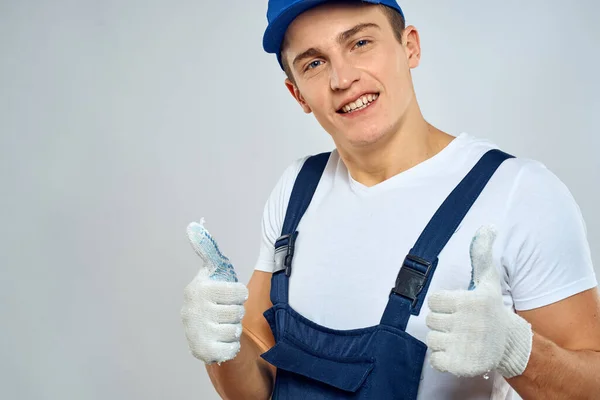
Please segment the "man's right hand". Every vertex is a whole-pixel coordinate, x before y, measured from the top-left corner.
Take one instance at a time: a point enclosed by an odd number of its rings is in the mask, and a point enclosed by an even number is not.
[[[229,259],[222,254],[214,240],[202,224],[192,223],[187,228],[188,237],[194,249],[201,259],[201,266],[196,276],[186,287],[184,291],[184,304],[181,310],[181,315],[189,348],[193,355],[207,364],[224,362],[233,359],[240,350],[240,339],[242,332],[242,326],[241,321],[245,313],[244,304],[248,297],[248,291],[245,285],[239,282]]]

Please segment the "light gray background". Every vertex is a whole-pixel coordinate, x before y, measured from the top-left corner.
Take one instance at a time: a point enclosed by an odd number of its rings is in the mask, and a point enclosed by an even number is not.
[[[304,115],[283,86],[283,76],[273,56],[262,53],[261,38],[265,24],[266,0],[205,1],[129,0],[1,1],[0,6],[0,207],[2,217],[0,227],[0,399],[217,399],[200,362],[189,355],[179,317],[183,288],[194,276],[198,264],[184,232],[188,222],[206,216],[208,226],[237,267],[242,281],[249,279],[258,250],[262,205],[283,169],[297,157],[329,149],[333,144],[311,116]],[[509,152],[545,162],[570,187],[586,219],[593,256],[600,273],[600,241],[598,127],[600,58],[598,53],[600,4],[596,1],[403,1],[408,21],[421,29],[423,61],[414,74],[419,99],[427,119],[445,130],[491,138]]]

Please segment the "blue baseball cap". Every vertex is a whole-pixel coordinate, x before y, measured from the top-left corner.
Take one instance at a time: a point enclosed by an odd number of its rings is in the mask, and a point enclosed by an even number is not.
[[[280,51],[282,42],[288,27],[297,16],[310,9],[329,1],[330,0],[269,0],[267,14],[268,25],[263,36],[263,47],[266,52],[276,54],[281,67],[282,65],[280,55]],[[360,0],[365,3],[378,4],[387,6],[396,10],[404,17],[403,11],[395,0]]]

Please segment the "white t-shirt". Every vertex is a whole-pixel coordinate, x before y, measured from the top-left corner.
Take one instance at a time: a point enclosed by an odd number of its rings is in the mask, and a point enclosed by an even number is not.
[[[336,151],[332,153],[311,203],[299,225],[289,289],[289,303],[296,311],[318,324],[335,329],[354,329],[378,324],[404,258],[443,201],[486,151],[497,147],[489,142],[462,133],[437,155],[375,186],[367,187],[354,180]],[[505,161],[496,172],[442,252],[428,294],[443,289],[467,289],[471,275],[469,248],[474,233],[481,225],[494,224],[498,229],[493,255],[503,279],[503,293],[506,306],[521,311],[548,305],[597,285],[583,219],[578,206],[564,184],[539,162],[518,158]],[[475,399],[510,398],[512,391],[501,378],[460,378],[433,370],[428,361],[428,352],[419,391],[419,399]],[[293,184],[306,158],[301,158],[286,169],[267,201],[264,212],[261,250],[255,269],[271,273],[274,268],[274,243],[280,235]],[[428,311],[426,298],[420,315],[410,317],[407,333],[424,342],[428,331],[425,321]],[[492,384],[498,386],[492,397]]]

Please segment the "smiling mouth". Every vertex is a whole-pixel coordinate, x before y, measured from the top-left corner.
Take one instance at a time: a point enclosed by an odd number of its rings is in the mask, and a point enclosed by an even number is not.
[[[363,109],[367,107],[375,101],[378,97],[380,93],[373,93],[371,94],[366,94],[360,97],[356,100],[345,105],[336,112],[340,114],[349,114]]]

